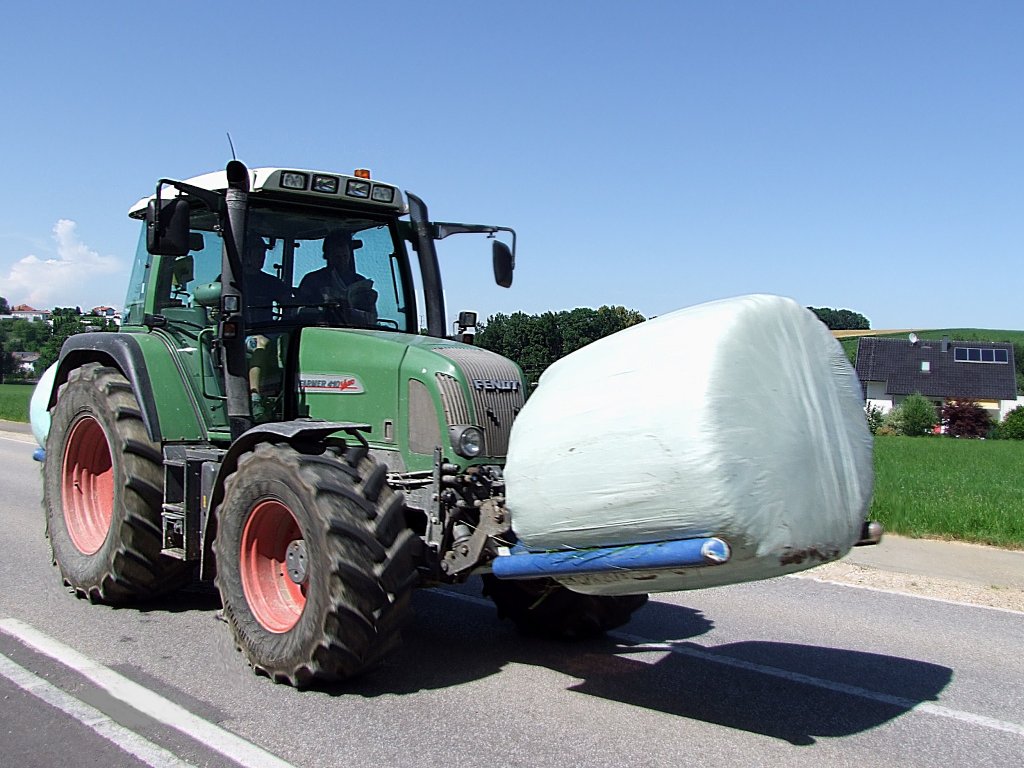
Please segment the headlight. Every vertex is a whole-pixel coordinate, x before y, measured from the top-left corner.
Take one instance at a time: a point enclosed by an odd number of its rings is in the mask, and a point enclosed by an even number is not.
[[[452,443],[456,452],[464,458],[475,458],[483,453],[484,437],[482,430],[475,426],[462,426],[452,426],[449,431]]]
[[[308,183],[308,178],[306,174],[298,172],[286,171],[281,173],[280,184],[282,188],[298,190],[305,190]]]
[[[317,174],[313,176],[312,189],[313,191],[331,194],[337,194],[339,187],[339,179],[336,177]]]
[[[374,201],[386,203],[392,203],[394,200],[394,196],[395,190],[390,187],[380,186],[374,185],[371,196]]]
[[[351,179],[347,181],[346,188],[346,194],[353,197],[362,198],[369,198],[371,190],[371,186],[370,182]]]

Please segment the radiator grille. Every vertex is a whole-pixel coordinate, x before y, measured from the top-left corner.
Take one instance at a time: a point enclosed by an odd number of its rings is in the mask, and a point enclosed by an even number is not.
[[[485,455],[492,457],[504,456],[507,452],[512,423],[524,405],[524,394],[518,370],[514,364],[499,355],[482,349],[458,347],[438,347],[434,351],[449,359],[461,369],[467,378],[476,419],[471,419],[463,388],[455,378],[442,374],[436,375],[448,424],[474,423],[483,428],[485,436]],[[515,382],[515,388],[488,386],[482,382]]]
[[[443,373],[437,373],[436,378],[441,395],[446,421],[450,425],[470,423],[469,405],[463,394],[463,390],[458,379]]]
[[[410,379],[408,384],[410,417],[409,422],[409,442],[410,450],[423,454],[432,454],[435,447],[441,443],[441,434],[433,399],[426,385],[417,380]]]

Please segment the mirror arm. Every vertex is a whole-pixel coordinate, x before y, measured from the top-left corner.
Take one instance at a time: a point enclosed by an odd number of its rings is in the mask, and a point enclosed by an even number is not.
[[[159,210],[159,203],[161,199],[161,189],[166,186],[172,187],[186,194],[196,197],[201,200],[214,212],[219,212],[224,196],[218,193],[182,182],[169,179],[159,179],[156,185],[155,197],[157,201]]]
[[[489,225],[475,225],[445,222],[434,222],[433,227],[435,240],[441,240],[451,235],[469,233],[486,234],[491,238],[498,232],[507,232],[511,234],[512,242],[512,253],[515,254],[516,246],[516,233],[512,228]]]

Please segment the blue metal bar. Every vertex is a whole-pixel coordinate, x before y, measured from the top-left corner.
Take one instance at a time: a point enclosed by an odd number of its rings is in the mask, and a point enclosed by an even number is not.
[[[727,562],[731,555],[730,547],[724,540],[713,537],[594,549],[520,554],[515,551],[492,561],[493,575],[503,579],[535,578],[548,576],[589,574],[613,571],[648,571],[716,565]]]

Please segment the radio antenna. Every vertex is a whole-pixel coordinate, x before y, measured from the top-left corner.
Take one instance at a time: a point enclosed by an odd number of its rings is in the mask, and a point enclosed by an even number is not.
[[[231,151],[233,161],[238,159],[237,158],[231,137],[230,132],[227,132],[227,137]]]

